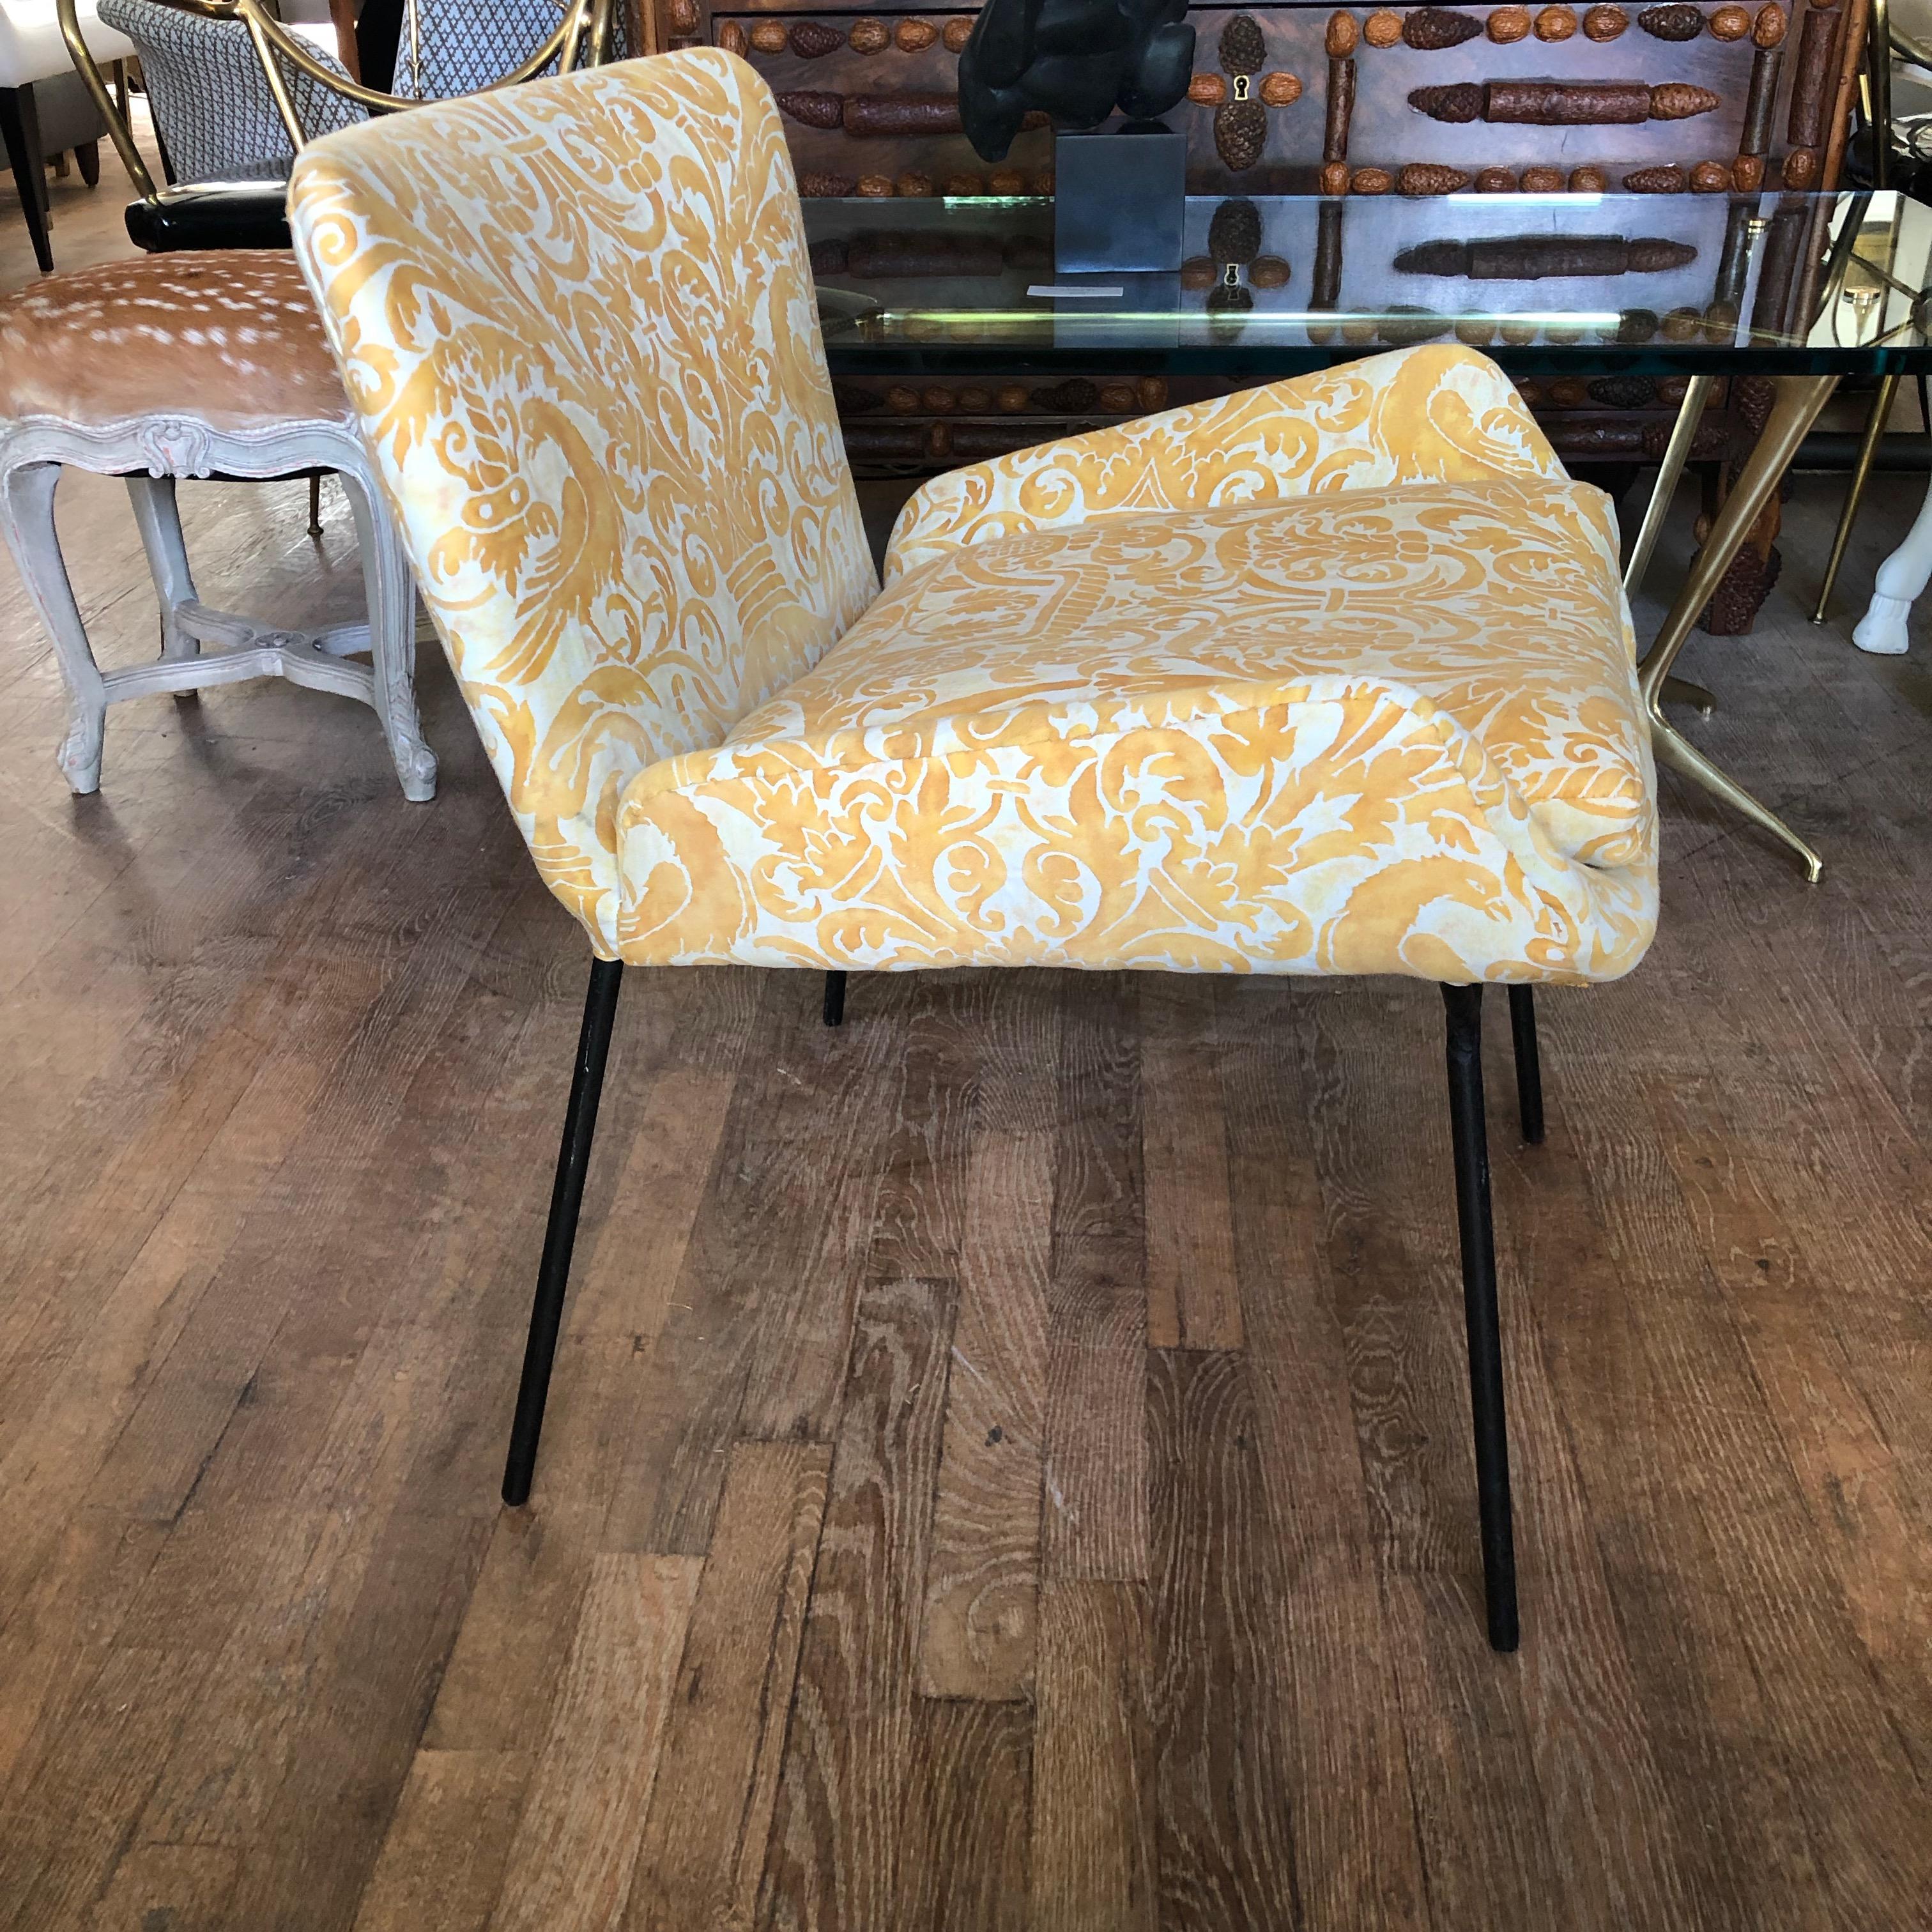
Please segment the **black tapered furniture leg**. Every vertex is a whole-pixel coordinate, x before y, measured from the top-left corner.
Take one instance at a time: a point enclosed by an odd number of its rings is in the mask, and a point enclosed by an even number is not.
[[[1533,986],[1514,984],[1508,988],[1508,993],[1522,1136],[1529,1144],[1542,1144],[1545,1136],[1539,1052]]]
[[[571,1261],[622,976],[622,962],[598,960],[592,962],[502,1490],[504,1502],[514,1508],[526,1503],[530,1491],[551,1370],[563,1310]]]
[[[841,970],[828,970],[825,974],[823,1010],[824,1024],[829,1027],[838,1027],[843,1023],[847,978],[846,971]]]
[[[1516,1650],[1519,1636],[1510,1482],[1480,1053],[1482,986],[1444,986],[1448,1066],[1489,1640],[1499,1653]]]
[[[48,204],[38,113],[32,88],[0,88],[0,134],[20,197],[38,265],[43,273],[51,272],[53,265],[46,218]]]

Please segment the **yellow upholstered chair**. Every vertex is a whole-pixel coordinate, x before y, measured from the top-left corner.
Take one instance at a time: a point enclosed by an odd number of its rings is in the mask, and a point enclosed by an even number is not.
[[[1444,986],[1491,1641],[1508,1648],[1517,1634],[1478,1043],[1482,983],[1510,984],[1527,1131],[1540,1132],[1530,987],[1621,976],[1649,942],[1657,908],[1653,778],[1606,500],[1568,480],[1501,374],[1472,352],[1420,348],[979,465],[930,484],[907,507],[877,586],[834,414],[792,172],[770,94],[747,66],[701,49],[418,112],[327,138],[299,159],[290,204],[296,239],[427,602],[536,866],[584,928],[596,956],[504,1488],[513,1504],[527,1496],[622,964],[745,962],[832,973],[974,965],[1411,975]]]

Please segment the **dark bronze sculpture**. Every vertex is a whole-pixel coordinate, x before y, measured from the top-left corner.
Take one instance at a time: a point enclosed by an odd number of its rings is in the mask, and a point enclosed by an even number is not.
[[[1193,65],[1195,33],[1184,23],[1187,0],[986,0],[958,63],[959,102],[962,125],[975,150],[988,161],[1003,159],[1028,113],[1044,110],[1057,125],[1082,129],[1095,128],[1116,108],[1135,118],[1156,116],[1176,106],[1186,92]]]

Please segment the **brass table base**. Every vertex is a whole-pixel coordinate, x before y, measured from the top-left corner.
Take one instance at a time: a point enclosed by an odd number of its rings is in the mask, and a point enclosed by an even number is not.
[[[1634,598],[1642,584],[1700,427],[1714,379],[1700,374],[1690,379],[1660,464],[1658,473],[1624,572],[1624,586],[1627,597]]]
[[[1776,378],[1776,398],[1764,430],[1746,461],[1640,668],[1640,688],[1651,722],[1654,750],[1661,760],[1705,788],[1792,848],[1804,862],[1809,882],[1822,875],[1822,859],[1798,834],[1685,740],[1666,718],[1662,708],[1673,663],[1690,634],[1699,613],[1707,603],[1837,384],[1837,376],[1786,376]],[[1691,408],[1695,384],[1685,399],[1678,425]],[[1674,488],[1677,477],[1660,476],[1659,484]],[[1681,436],[1684,455],[1688,456],[1690,434]],[[1648,556],[1633,552],[1633,568]],[[1654,495],[1651,511],[1661,521]]]
[[[1700,685],[1673,675],[1665,679],[1660,696],[1664,701],[1689,704],[1702,716],[1708,718],[1715,711],[1717,701],[1714,694]]]
[[[1901,378],[1894,374],[1882,376],[1874,392],[1858,455],[1846,494],[1827,564],[1810,621],[1822,626],[1875,458],[1891,415]]]

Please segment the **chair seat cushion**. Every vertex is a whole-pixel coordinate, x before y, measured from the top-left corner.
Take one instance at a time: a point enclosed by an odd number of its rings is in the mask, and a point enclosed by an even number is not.
[[[809,675],[740,722],[722,747],[661,761],[633,779],[619,807],[622,956],[655,964],[718,960],[881,969],[967,964],[1403,974],[1446,980],[1612,979],[1636,962],[1654,931],[1657,902],[1654,779],[1607,500],[1559,477],[1357,490],[1234,508],[1122,515],[969,544],[906,572]]]
[[[146,256],[77,270],[42,280],[0,303],[0,420],[44,416],[88,428],[152,416],[192,418],[223,430],[266,428],[279,422],[346,420],[347,402],[311,298],[291,254],[223,250]]]
[[[127,232],[136,247],[148,253],[227,249],[288,250],[292,244],[287,220],[286,184],[276,181],[202,182],[163,188],[154,200],[130,202],[124,214]]]

